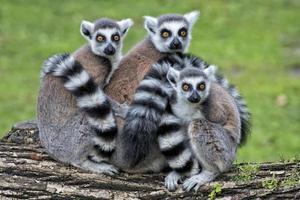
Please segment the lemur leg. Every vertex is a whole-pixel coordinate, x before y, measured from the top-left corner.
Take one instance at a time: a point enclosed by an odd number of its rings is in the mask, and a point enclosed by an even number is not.
[[[231,167],[236,155],[237,144],[232,138],[226,129],[223,128],[222,125],[210,122],[206,120],[196,120],[191,122],[188,128],[188,132],[190,137],[191,145],[193,151],[196,157],[200,163],[202,168],[202,172],[184,181],[183,188],[188,191],[192,189],[197,190],[200,186],[213,180],[221,173],[227,171]]]
[[[172,172],[169,173],[165,179],[165,185],[167,189],[171,191],[176,189],[181,178],[186,175],[192,175],[198,173],[199,169],[198,162],[194,158],[188,144],[186,131],[186,127],[182,124],[178,118],[171,114],[167,113],[164,114],[160,125],[158,131],[158,137],[159,147],[162,153],[165,157],[169,165],[172,169]]]

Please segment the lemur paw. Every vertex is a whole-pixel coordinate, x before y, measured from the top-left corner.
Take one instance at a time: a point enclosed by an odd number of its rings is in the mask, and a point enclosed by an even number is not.
[[[186,191],[191,191],[193,189],[195,191],[196,191],[200,188],[199,187],[213,180],[216,176],[216,175],[210,172],[206,171],[205,171],[193,176],[184,181],[183,185],[183,189]]]
[[[195,191],[197,191],[202,184],[197,182],[199,181],[193,177],[190,178],[184,181],[183,185],[183,189],[186,191],[190,191],[194,188]]]
[[[119,170],[114,166],[113,165],[101,162],[101,163],[94,164],[93,162],[93,164],[89,166],[89,168],[98,173],[99,173],[103,174],[102,173],[107,175],[114,176],[118,174],[119,174]]]
[[[119,171],[115,166],[107,164],[107,166],[103,166],[102,171],[102,173],[107,175],[114,176],[119,174]]]
[[[178,173],[173,171],[173,172],[170,173],[166,176],[165,181],[165,187],[170,191],[175,191],[177,189],[179,180],[181,179],[181,177]]]

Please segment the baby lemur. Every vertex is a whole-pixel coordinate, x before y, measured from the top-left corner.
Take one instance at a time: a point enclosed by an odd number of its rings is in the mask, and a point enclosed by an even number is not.
[[[123,40],[128,30],[133,24],[131,19],[116,21],[106,18],[102,18],[93,23],[86,21],[82,21],[80,29],[81,33],[88,43],[73,53],[53,56],[44,63],[41,75],[42,79],[37,108],[39,134],[42,145],[46,148],[47,152],[55,159],[78,167],[96,172],[102,172],[112,175],[119,172],[114,166],[108,163],[112,154],[115,150],[115,138],[117,134],[117,128],[110,101],[103,92],[101,88],[108,83],[113,73],[117,68],[121,58],[121,52]]]
[[[175,189],[179,180],[183,175],[192,176],[184,182],[183,187],[187,190],[194,188],[197,190],[201,185],[211,181],[219,174],[229,169],[233,162],[236,156],[236,150],[240,141],[240,136],[241,126],[239,113],[234,100],[228,92],[220,85],[216,81],[215,74],[216,68],[212,65],[202,70],[194,67],[186,67],[180,72],[170,66],[167,78],[175,92],[174,98],[170,102],[172,112],[164,115],[158,132],[158,137],[159,145],[163,155],[167,158],[169,165],[173,170],[165,179],[166,187],[171,190]],[[198,165],[198,161],[202,169],[200,173],[196,175]]]

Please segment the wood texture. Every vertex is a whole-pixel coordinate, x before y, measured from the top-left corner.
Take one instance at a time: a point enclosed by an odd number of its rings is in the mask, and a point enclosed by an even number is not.
[[[179,189],[175,192],[168,192],[164,186],[164,174],[138,174],[130,175],[122,172],[120,176],[112,177],[99,174],[95,174],[68,166],[62,164],[54,160],[47,155],[39,144],[37,137],[38,132],[33,122],[30,124],[23,123],[15,125],[8,135],[1,140],[0,145],[0,199],[34,199],[38,198],[43,199],[207,199],[212,194],[217,183],[221,185],[221,192],[217,194],[216,198],[233,199],[300,199],[300,184],[299,180],[291,186],[282,184],[287,180],[291,180],[300,170],[300,161],[253,164],[249,166],[257,166],[257,170],[252,174],[250,179],[246,181],[238,181],[243,173],[241,170],[247,164],[240,164],[233,166],[229,172],[217,178],[217,180],[200,188],[198,192],[185,192]],[[263,183],[267,180],[275,180],[275,184],[270,184],[273,188],[267,188]]]

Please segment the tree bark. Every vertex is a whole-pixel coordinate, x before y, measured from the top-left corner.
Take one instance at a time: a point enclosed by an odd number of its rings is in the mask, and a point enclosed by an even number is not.
[[[12,198],[19,199],[34,199],[38,198],[43,199],[206,199],[210,198],[239,199],[300,199],[300,162],[297,160],[269,163],[247,164],[235,164],[230,171],[217,178],[214,182],[204,185],[196,192],[184,192],[181,188],[174,192],[168,192],[164,186],[164,174],[131,174],[122,173],[115,177],[110,177],[105,175],[92,173],[59,163],[46,154],[43,149],[39,144],[35,122],[18,124],[0,141],[0,199]],[[245,170],[246,166],[256,166],[254,171],[250,172]],[[218,184],[221,191],[217,193],[216,184]]]

